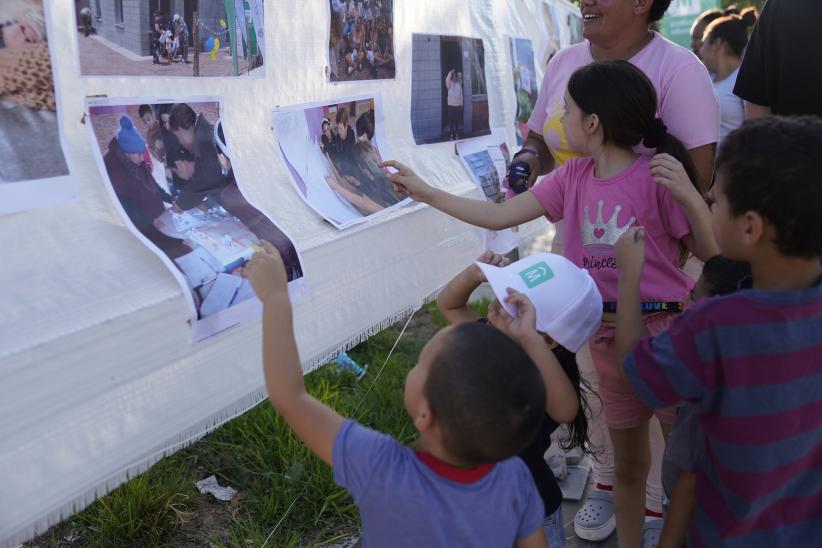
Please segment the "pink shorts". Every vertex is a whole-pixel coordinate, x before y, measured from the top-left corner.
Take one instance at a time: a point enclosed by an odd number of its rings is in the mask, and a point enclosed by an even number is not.
[[[608,427],[615,430],[629,429],[639,426],[649,420],[655,413],[661,423],[667,425],[672,425],[676,414],[676,406],[653,410],[644,404],[637,396],[629,383],[621,378],[616,362],[614,335],[614,323],[604,322],[589,343],[592,359],[598,376],[598,392],[602,402],[604,419]],[[675,314],[662,313],[645,316],[644,321],[649,333],[655,335],[667,329]]]

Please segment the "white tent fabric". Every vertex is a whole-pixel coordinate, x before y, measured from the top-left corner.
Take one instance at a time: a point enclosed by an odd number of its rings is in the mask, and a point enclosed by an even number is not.
[[[536,47],[541,41],[539,0],[431,0],[395,3],[396,80],[333,85],[326,82],[329,2],[265,2],[265,77],[260,79],[173,79],[79,76],[73,2],[47,2],[50,41],[63,110],[60,114],[80,200],[60,206],[0,216],[2,266],[0,280],[0,547],[15,546],[77,511],[158,460],[253,406],[264,397],[259,321],[229,330],[194,346],[181,288],[160,260],[127,230],[105,191],[82,120],[84,96],[215,95],[222,97],[224,127],[232,145],[234,168],[243,191],[293,237],[304,258],[309,294],[294,309],[297,338],[305,372],[323,364],[329,357],[408,314],[481,253],[484,233],[425,206],[413,205],[366,224],[338,232],[300,201],[277,150],[268,110],[272,107],[378,91],[384,100],[387,129],[393,153],[433,183],[451,192],[474,195],[476,191],[449,143],[416,147],[410,128],[411,32],[470,35],[484,39],[492,127],[504,127],[512,144],[515,113],[508,36],[531,37]],[[521,237],[535,236],[548,225],[541,219],[521,228]]]

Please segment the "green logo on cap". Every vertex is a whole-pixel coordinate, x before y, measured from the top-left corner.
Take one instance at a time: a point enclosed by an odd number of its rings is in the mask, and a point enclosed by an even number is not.
[[[537,286],[553,278],[554,274],[548,265],[544,262],[540,262],[520,272],[519,274],[529,289]]]

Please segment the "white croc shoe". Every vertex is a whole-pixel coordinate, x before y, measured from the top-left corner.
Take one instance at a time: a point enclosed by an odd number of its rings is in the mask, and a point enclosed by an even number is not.
[[[607,539],[613,532],[616,526],[615,511],[612,492],[595,489],[589,493],[585,503],[577,512],[574,519],[574,527],[577,537],[589,541],[598,542]]]

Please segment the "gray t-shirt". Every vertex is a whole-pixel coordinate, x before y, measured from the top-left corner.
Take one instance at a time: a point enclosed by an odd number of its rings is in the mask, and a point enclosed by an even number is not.
[[[350,492],[360,510],[365,548],[388,546],[396,547],[445,546],[451,547],[474,546],[510,548],[516,540],[530,536],[543,524],[543,505],[527,467],[518,457],[497,463],[479,479],[469,482],[465,479],[448,479],[423,462],[412,449],[401,444],[392,438],[347,419],[338,433],[333,446],[333,469],[336,483]]]
[[[662,479],[663,487],[668,496],[672,496],[674,488],[682,472],[693,472],[700,454],[702,453],[704,445],[704,435],[698,420],[699,410],[697,404],[683,402],[678,409],[677,415],[666,445],[662,467]]]

